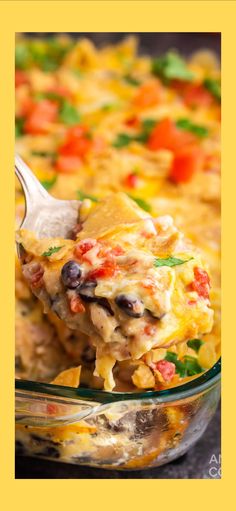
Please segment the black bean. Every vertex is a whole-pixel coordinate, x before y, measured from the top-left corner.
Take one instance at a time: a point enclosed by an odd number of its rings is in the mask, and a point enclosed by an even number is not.
[[[135,318],[139,318],[143,316],[144,312],[144,306],[143,302],[133,295],[129,295],[121,294],[115,298],[115,303],[128,315]]]
[[[95,281],[87,281],[83,283],[82,283],[78,290],[78,292],[81,298],[86,302],[92,302],[97,301],[97,297],[95,295],[95,287],[97,286],[97,282]]]
[[[74,289],[78,287],[81,282],[82,271],[80,266],[76,261],[70,260],[62,267],[61,274],[62,281],[65,286],[70,289]]]
[[[103,307],[112,315],[114,315],[114,314],[107,299],[103,297],[96,296],[95,293],[95,289],[97,285],[97,281],[87,281],[83,283],[82,283],[80,287],[77,290],[81,298],[84,302],[95,303],[97,303]]]

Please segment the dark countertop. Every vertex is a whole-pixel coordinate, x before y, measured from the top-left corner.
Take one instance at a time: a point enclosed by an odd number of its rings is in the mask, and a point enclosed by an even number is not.
[[[220,407],[210,423],[203,437],[182,457],[164,466],[142,471],[112,471],[81,466],[82,467],[63,463],[24,457],[16,457],[15,479],[115,479],[140,479],[199,479],[220,478]]]
[[[108,32],[104,33],[98,32],[81,32],[75,33],[69,33],[71,37],[80,38],[85,37],[91,39],[98,48],[106,44],[115,44],[121,41],[128,35],[134,35],[138,37],[139,45],[139,52],[142,53],[157,56],[171,49],[178,50],[182,55],[187,56],[196,51],[202,49],[213,50],[220,58],[221,50],[221,34],[218,32],[213,33],[203,32],[158,32],[132,32],[128,33],[120,32]],[[46,37],[55,34],[48,32],[40,32],[40,37]],[[33,37],[38,37],[38,33],[31,33],[29,32],[24,34]]]

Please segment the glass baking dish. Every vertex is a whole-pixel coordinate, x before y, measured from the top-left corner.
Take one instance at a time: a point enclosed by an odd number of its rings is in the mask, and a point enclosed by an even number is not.
[[[216,409],[220,395],[220,378],[221,364],[220,359],[210,370],[198,377],[180,386],[166,390],[129,393],[109,392],[83,388],[73,388],[30,381],[16,380],[16,454],[56,460],[69,463],[112,469],[128,470],[149,468],[162,465],[184,454],[203,434]]]

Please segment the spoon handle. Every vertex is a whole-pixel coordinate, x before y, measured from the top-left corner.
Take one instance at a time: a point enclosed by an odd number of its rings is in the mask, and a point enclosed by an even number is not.
[[[42,198],[43,199],[48,202],[51,198],[50,196],[26,164],[17,153],[15,156],[15,172],[20,182],[24,192],[26,203],[27,210],[29,211],[31,206],[38,202],[42,202]]]

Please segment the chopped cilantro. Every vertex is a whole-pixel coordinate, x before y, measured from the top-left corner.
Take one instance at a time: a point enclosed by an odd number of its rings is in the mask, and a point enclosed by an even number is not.
[[[154,265],[156,267],[168,266],[170,267],[183,264],[187,262],[192,259],[193,258],[191,258],[187,260],[183,260],[178,258],[173,257],[169,257],[167,258],[155,258]]]
[[[43,252],[42,255],[44,257],[49,257],[53,254],[58,252],[62,247],[63,249],[63,246],[57,246],[53,247],[49,247],[48,251]]]
[[[98,202],[98,198],[92,195],[84,193],[83,191],[79,190],[77,190],[77,196],[79,200],[83,201],[85,199],[89,199],[94,202]]]
[[[31,152],[32,156],[44,157],[48,157],[53,158],[57,155],[56,154],[55,152],[47,151],[42,151],[32,150]]]
[[[176,369],[176,373],[178,373],[180,377],[185,377],[186,375],[186,369],[183,362],[181,362],[178,358],[176,353],[170,352],[167,351],[165,358],[165,360],[166,360],[175,364]]]
[[[18,138],[23,135],[24,119],[22,118],[17,118],[15,121],[15,134],[16,138]]]
[[[128,145],[132,142],[135,141],[144,143],[147,142],[148,138],[149,138],[150,134],[157,122],[156,120],[152,119],[144,119],[142,123],[142,128],[140,132],[136,135],[132,135],[125,133],[118,133],[117,137],[113,143],[113,147],[120,148],[124,147]]]
[[[139,207],[148,212],[152,211],[151,210],[151,208],[150,204],[143,199],[141,198],[135,197],[130,194],[128,194],[129,197],[136,202]]]
[[[141,84],[140,80],[139,80],[135,78],[132,75],[128,74],[123,77],[125,81],[129,84],[133,86],[139,86]]]
[[[125,133],[121,133],[117,135],[117,137],[113,143],[113,147],[117,148],[121,148],[126,146],[130,144],[134,139],[134,137],[129,135]]]
[[[202,372],[203,372],[203,368],[200,366],[196,358],[189,356],[185,356],[184,358],[184,362],[186,370],[187,376],[193,376]]]
[[[221,90],[220,81],[218,80],[213,79],[209,78],[206,78],[203,83],[203,84],[208,91],[219,101],[221,100]]]
[[[164,83],[167,83],[171,80],[177,79],[178,80],[191,81],[194,77],[193,73],[188,69],[186,64],[184,60],[174,51],[170,51],[164,55],[154,59],[152,66],[152,72],[156,75],[160,77]]]
[[[43,40],[33,39],[28,39],[24,41],[18,42],[16,45],[15,55],[16,69],[26,69],[30,67],[35,65],[44,71],[47,72],[55,71],[59,67],[63,60],[66,54],[71,48],[74,43],[62,41],[54,37],[51,37]]]
[[[26,44],[22,43],[18,43],[16,46],[15,51],[15,64],[17,69],[25,70],[26,69],[29,67],[30,59],[30,53],[29,49]]]
[[[154,127],[157,123],[158,122],[154,119],[150,118],[147,118],[143,120],[142,125],[143,129],[150,132]]]
[[[80,122],[80,115],[77,109],[71,104],[66,100],[63,100],[61,106],[59,114],[60,121],[68,125],[74,125]]]
[[[56,175],[50,180],[44,180],[40,181],[42,185],[46,190],[50,190],[53,187],[57,180],[57,176]]]
[[[157,123],[158,122],[154,119],[148,118],[146,119],[144,119],[142,123],[142,130],[138,135],[134,137],[134,140],[141,142],[146,143],[153,129]]]
[[[101,110],[105,112],[109,112],[117,109],[117,103],[106,103],[101,106]]]
[[[192,348],[197,354],[200,348],[204,343],[205,342],[200,339],[199,339],[195,338],[197,339],[192,339],[187,342],[188,347]]]
[[[192,132],[192,133],[201,138],[207,136],[209,131],[208,130],[205,126],[199,125],[191,122],[189,119],[185,118],[181,118],[176,122],[176,126],[181,129]]]
[[[63,99],[63,97],[55,92],[51,91],[46,91],[48,92],[39,92],[35,94],[35,99],[39,101],[43,99],[48,99],[57,101],[60,103],[62,103]]]
[[[166,355],[165,360],[167,360],[170,362],[174,363],[176,368],[176,371],[179,375],[181,377],[193,376],[202,372],[203,372],[203,369],[199,364],[196,358],[188,356],[185,356],[182,361],[178,359],[177,354],[171,352],[167,352]]]

